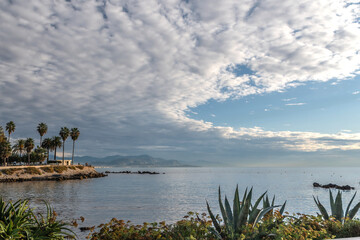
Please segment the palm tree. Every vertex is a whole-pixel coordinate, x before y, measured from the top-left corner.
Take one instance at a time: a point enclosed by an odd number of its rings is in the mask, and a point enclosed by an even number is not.
[[[16,126],[14,122],[12,121],[11,121],[7,123],[6,126],[6,131],[8,132],[9,136],[9,141],[10,143],[10,138],[11,132],[12,134],[15,130]]]
[[[71,128],[71,132],[70,135],[73,141],[72,159],[72,163],[74,163],[74,152],[75,142],[78,138],[80,134],[80,130],[79,132],[78,128]]]
[[[59,136],[54,136],[52,139],[52,145],[51,143],[52,148],[54,151],[54,161],[56,161],[56,152],[57,148],[60,148],[62,146],[61,139]]]
[[[0,159],[3,159],[3,162],[6,167],[6,161],[9,156],[11,156],[12,152],[11,150],[11,146],[10,142],[6,141],[1,141],[0,144]]]
[[[64,152],[65,142],[67,138],[68,138],[70,134],[70,130],[66,127],[62,127],[59,133],[59,134],[61,137],[63,141],[62,148],[63,146],[63,156],[62,158],[63,162],[63,166],[64,164]]]
[[[49,160],[49,153],[51,148],[52,150],[52,139],[50,138],[45,138],[42,142],[42,143],[41,147],[47,149],[47,163]]]
[[[32,138],[27,138],[25,142],[25,148],[27,153],[28,159],[28,164],[30,164],[30,155],[32,151],[35,146],[34,141]]]
[[[40,136],[40,147],[42,144],[42,137],[47,133],[48,127],[45,123],[39,123],[38,127],[37,125],[37,130]]]
[[[20,154],[20,158],[21,157],[23,152],[25,149],[25,140],[23,139],[18,139],[16,142],[16,143],[13,147],[14,152],[16,152]]]

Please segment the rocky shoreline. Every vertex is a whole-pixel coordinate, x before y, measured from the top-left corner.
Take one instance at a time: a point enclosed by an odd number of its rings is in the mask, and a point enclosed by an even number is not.
[[[355,189],[355,188],[348,185],[341,186],[339,185],[330,183],[325,185],[322,185],[316,182],[314,182],[313,185],[313,187],[318,187],[327,189],[332,188],[338,189],[341,190],[351,190]]]
[[[160,174],[159,172],[143,171],[131,172],[133,171],[121,171],[117,172],[111,171],[105,171],[106,174],[148,174],[153,175]],[[164,174],[166,173],[161,173]]]
[[[33,181],[53,181],[76,180],[80,180],[92,178],[98,178],[107,176],[107,174],[97,172],[93,167],[85,166],[77,165],[79,166],[48,166],[34,166],[18,168],[0,168],[0,183],[18,182]]]

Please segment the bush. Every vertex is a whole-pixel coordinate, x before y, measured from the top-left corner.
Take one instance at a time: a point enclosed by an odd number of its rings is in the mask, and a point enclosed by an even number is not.
[[[12,175],[17,171],[22,170],[19,168],[7,168],[0,171],[6,175]]]
[[[45,217],[41,214],[35,215],[32,209],[30,209],[28,200],[19,200],[15,203],[9,202],[7,203],[0,197],[0,239],[42,239],[46,240],[55,239],[61,240],[66,238],[75,238],[73,232],[66,227],[70,225],[69,224],[56,220],[56,215],[55,213],[47,203],[46,205],[47,209],[47,213]]]
[[[65,166],[55,166],[54,169],[54,171],[58,173],[63,173],[61,172],[67,171],[68,168]]]
[[[75,170],[76,170],[76,167],[74,166],[69,166],[70,169]]]
[[[81,170],[85,169],[84,168],[84,166],[80,165],[78,165],[75,167]]]
[[[32,167],[26,167],[28,168],[24,168],[24,173],[29,174],[36,175],[40,175],[42,174],[40,170],[38,168]]]
[[[200,240],[214,240],[218,238],[210,231],[211,222],[204,213],[200,218],[197,214],[190,212],[183,219],[174,224],[166,224],[165,222],[155,223],[145,223],[142,225],[134,225],[130,222],[126,222],[122,220],[113,219],[108,223],[99,226],[100,230],[87,237],[93,240],[114,240],[112,239],[121,240],[119,239],[146,240],[158,239],[165,240],[179,239]]]
[[[41,167],[40,169],[44,171],[45,172],[49,173],[53,173],[54,172],[54,168],[52,167]]]
[[[343,238],[356,237],[360,236],[360,221],[358,220],[347,220],[343,225],[341,221],[335,221],[337,220],[333,219],[328,221],[326,227],[328,231],[329,232],[334,235],[338,238]]]

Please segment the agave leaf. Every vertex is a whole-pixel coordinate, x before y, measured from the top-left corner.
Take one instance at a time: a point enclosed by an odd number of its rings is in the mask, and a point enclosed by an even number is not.
[[[222,238],[220,234],[214,229],[213,228],[209,228],[209,231],[214,234],[217,238],[219,240],[223,239]]]
[[[243,204],[244,204],[246,197],[247,199],[247,193],[248,189],[247,187],[243,196],[242,203]],[[251,189],[252,189],[252,188],[251,187]]]
[[[221,228],[219,224],[213,214],[210,209],[210,207],[207,201],[206,200],[207,208],[208,211],[214,226],[216,230],[220,233],[221,233]]]
[[[221,192],[220,185],[218,191],[219,200],[219,204],[221,212],[224,222],[225,226],[228,226],[228,218],[223,205],[221,197]]]
[[[274,194],[272,201],[271,206],[274,206],[275,199],[275,195]]]
[[[261,210],[257,208],[263,198],[267,192],[267,191],[265,192],[259,197],[255,203],[251,208],[251,210],[249,216],[249,223],[251,223],[251,224],[255,221],[256,217],[260,211]]]
[[[248,217],[250,209],[252,194],[252,187],[248,195],[243,204],[243,206],[240,213],[239,218],[238,224],[236,228],[236,232],[239,232],[242,226],[246,224]]]
[[[279,211],[282,216],[285,209],[286,203],[288,201],[285,201],[280,210],[281,211]]]
[[[266,214],[270,211],[277,207],[281,206],[279,205],[275,205],[277,206],[271,206],[266,208],[262,210],[261,211],[256,218],[255,223],[254,221],[253,229],[255,226],[265,215]]]
[[[342,195],[340,191],[341,190],[339,190],[335,200],[335,218],[340,221],[342,221],[343,215],[342,197]]]
[[[313,195],[313,197],[315,202],[322,215],[325,220],[329,220],[329,216],[325,208],[321,203],[318,198],[317,201]]]
[[[270,204],[269,199],[267,194],[266,196],[263,200],[263,209],[270,207]]]
[[[333,216],[334,216],[336,211],[335,208],[336,210],[335,205],[335,203],[331,190],[329,190],[330,200],[331,214]]]
[[[225,197],[225,205],[226,213],[228,218],[229,226],[233,226],[234,224],[232,212],[229,202],[226,196]]]
[[[353,219],[356,214],[358,211],[360,207],[360,202],[358,203],[357,203],[353,209],[349,211],[349,218],[352,219]]]
[[[239,217],[240,211],[240,202],[239,197],[238,186],[237,184],[236,189],[233,202],[233,217],[234,223],[233,227],[235,230],[238,224]],[[246,195],[246,192],[245,193]]]
[[[356,191],[349,203],[346,209],[344,217],[346,217],[344,218],[348,217],[349,210],[352,203],[357,193]]]

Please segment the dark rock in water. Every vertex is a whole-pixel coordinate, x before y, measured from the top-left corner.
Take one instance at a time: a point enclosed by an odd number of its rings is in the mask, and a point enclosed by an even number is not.
[[[88,231],[95,229],[95,226],[91,226],[93,227],[81,227],[79,228],[81,232]]]
[[[348,185],[340,186],[340,185],[329,183],[331,184],[322,185],[316,182],[314,182],[313,185],[313,187],[319,187],[327,189],[332,188],[338,189],[341,190],[351,190],[355,189],[355,188]]]
[[[152,175],[156,174],[160,174],[159,172],[143,171],[132,172],[130,171],[121,171],[117,172],[105,171],[106,174],[148,174]],[[165,174],[164,172],[163,174]]]

